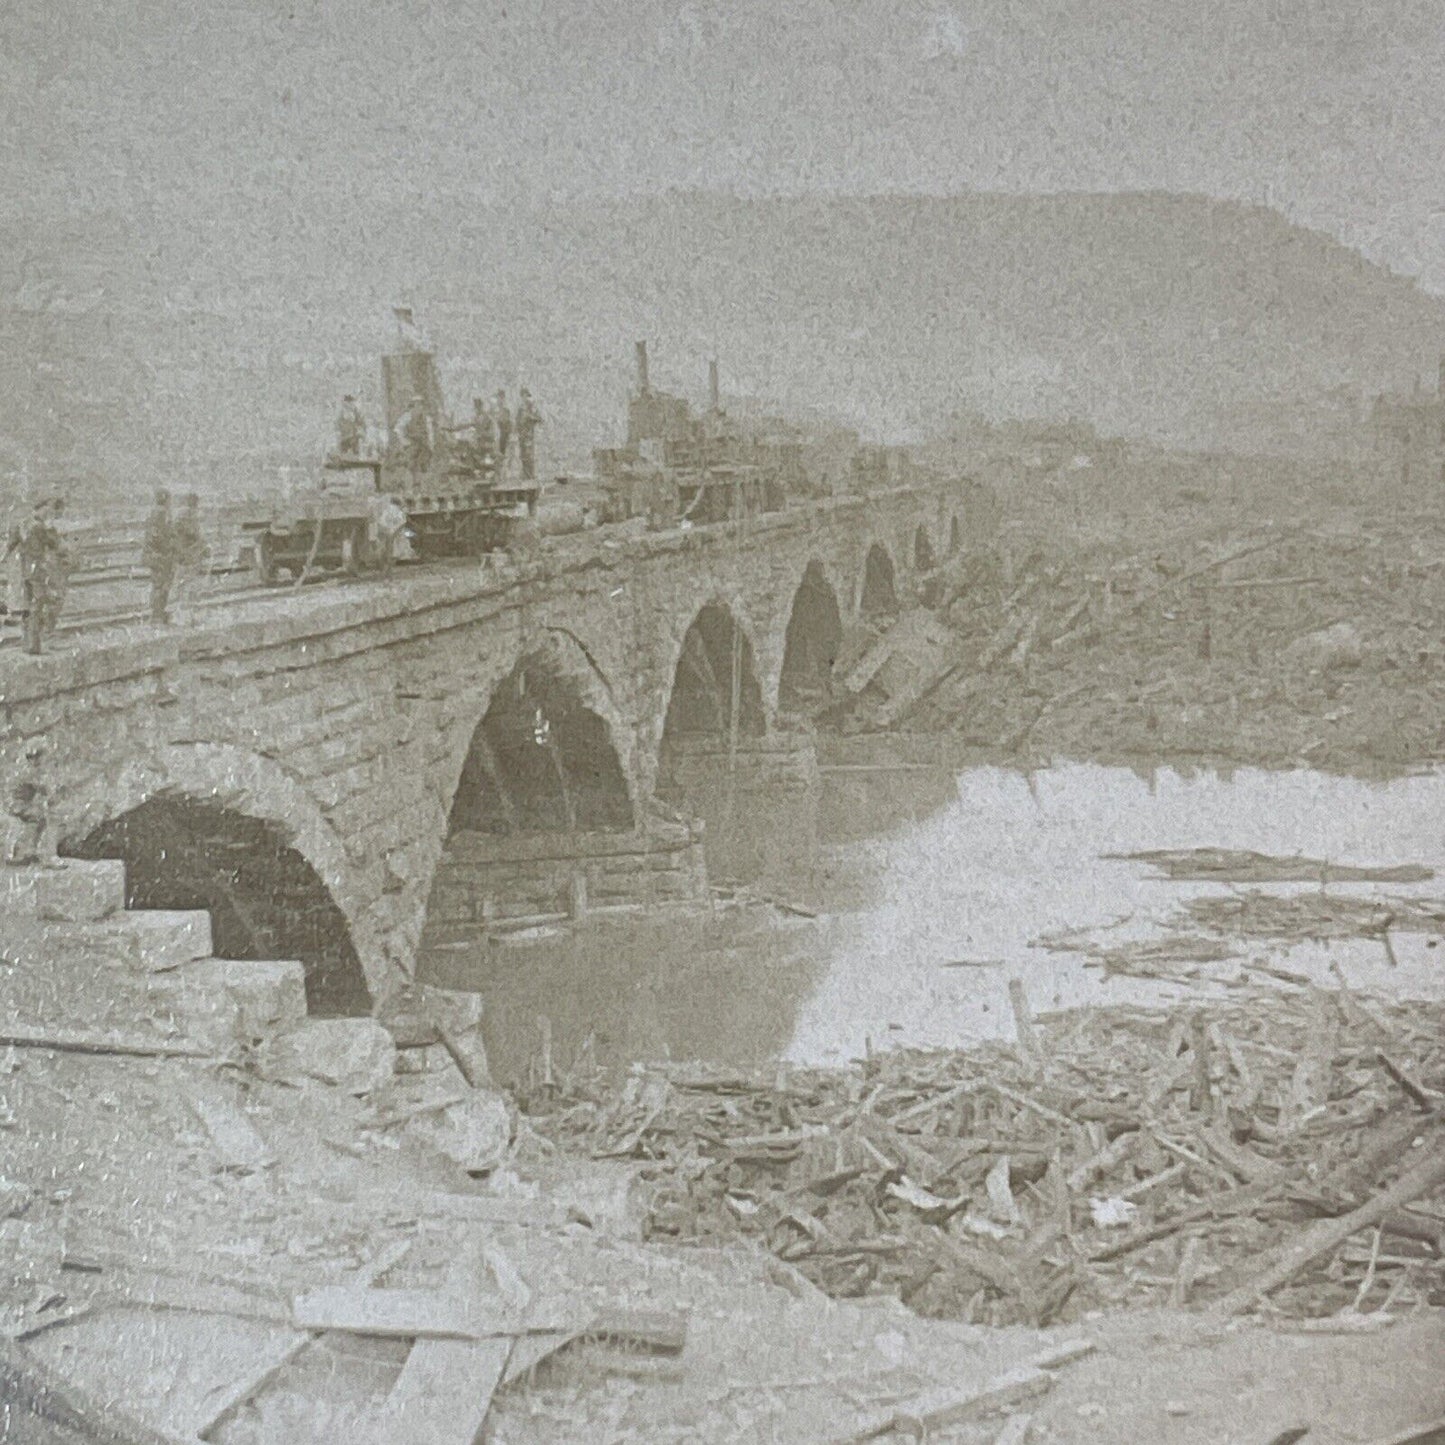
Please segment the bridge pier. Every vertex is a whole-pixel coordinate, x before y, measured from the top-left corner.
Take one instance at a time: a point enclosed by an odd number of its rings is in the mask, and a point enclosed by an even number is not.
[[[633,907],[705,903],[708,896],[700,829],[692,825],[649,820],[644,827],[624,832],[534,833],[512,836],[480,832],[453,833],[437,867],[425,915],[429,937],[464,936],[497,924],[540,918],[581,918],[590,913]]]
[[[712,881],[749,882],[811,866],[816,855],[820,781],[813,735],[807,731],[774,731],[763,736],[741,736],[734,742],[708,734],[689,734],[671,740],[659,770],[657,795],[679,811],[702,821],[707,870]]]

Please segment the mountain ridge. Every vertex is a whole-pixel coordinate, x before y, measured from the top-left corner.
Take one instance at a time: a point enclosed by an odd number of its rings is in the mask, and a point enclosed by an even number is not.
[[[726,390],[845,419],[874,435],[910,439],[940,428],[957,412],[1087,418],[1102,431],[1183,447],[1328,454],[1376,392],[1409,387],[1445,351],[1445,299],[1262,205],[1159,191],[747,197],[679,190],[519,211],[480,208],[456,195],[344,217],[326,197],[291,227],[268,229],[247,207],[149,219],[144,231],[76,219],[57,240],[9,222],[0,266],[1,458],[35,457],[34,467],[205,474],[315,454],[341,390],[375,390],[375,353],[389,344],[389,304],[405,298],[429,321],[457,411],[471,393],[526,381],[544,403],[555,457],[573,462],[617,434],[630,377],[631,341],[652,340],[657,384],[700,398],[707,356],[720,357]],[[57,311],[46,279],[67,278],[86,305]]]

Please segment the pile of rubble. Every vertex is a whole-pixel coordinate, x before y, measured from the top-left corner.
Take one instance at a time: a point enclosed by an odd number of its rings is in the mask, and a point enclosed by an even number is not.
[[[699,1242],[744,1235],[771,1253],[784,1271],[836,1297],[891,1293],[922,1314],[990,1324],[1070,1321],[1102,1308],[1174,1303],[1234,1314],[1262,1307],[1354,1328],[1445,1297],[1445,1049],[1440,1006],[1392,1007],[1339,991],[1252,986],[1216,1005],[1165,1012],[1120,1009],[1032,1019],[1020,986],[1013,987],[1018,1041],[961,1052],[901,1052],[873,1056],[849,1072],[793,1071],[755,1080],[671,1065],[635,1069],[620,1091],[573,1084],[530,1099],[535,1125],[600,1157],[648,1160],[655,1190],[648,1225],[651,1235]]]

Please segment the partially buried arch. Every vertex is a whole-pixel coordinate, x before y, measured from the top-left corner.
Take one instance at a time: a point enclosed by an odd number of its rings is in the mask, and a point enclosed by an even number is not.
[[[629,830],[635,823],[628,782],[604,717],[590,706],[585,682],[564,665],[556,650],[546,650],[523,657],[493,691],[486,713],[474,731],[452,802],[448,834],[468,832],[507,835],[528,833]]]
[[[826,705],[831,698],[833,683],[832,671],[842,646],[843,628],[837,597],[817,560],[808,564],[794,598],[785,636],[784,653],[780,675],[778,703],[780,711],[795,713],[811,711]]]
[[[860,601],[860,612],[865,617],[875,617],[897,611],[898,604],[893,559],[882,543],[874,543],[868,551],[865,562],[863,583]]]
[[[949,534],[949,555],[955,555],[961,550],[963,541],[962,528],[958,514],[953,514],[950,519]]]
[[[372,996],[345,917],[317,872],[295,847],[280,823],[250,816],[218,802],[162,790],[61,846],[62,853],[76,858],[124,860],[126,872],[126,907],[141,909],[207,910],[211,917],[214,955],[223,959],[298,959],[304,967],[309,1012],[323,1016],[369,1014]]]

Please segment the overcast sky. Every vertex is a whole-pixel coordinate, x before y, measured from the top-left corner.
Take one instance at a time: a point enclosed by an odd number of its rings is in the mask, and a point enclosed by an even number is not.
[[[169,213],[225,215],[238,202],[282,227],[299,215],[332,226],[361,206],[439,191],[503,204],[690,185],[747,192],[1176,189],[1264,201],[1445,292],[1445,25],[1441,0],[789,0],[600,3],[596,0],[411,0],[8,0],[0,14],[0,183],[21,214],[107,206],[163,223]]]

